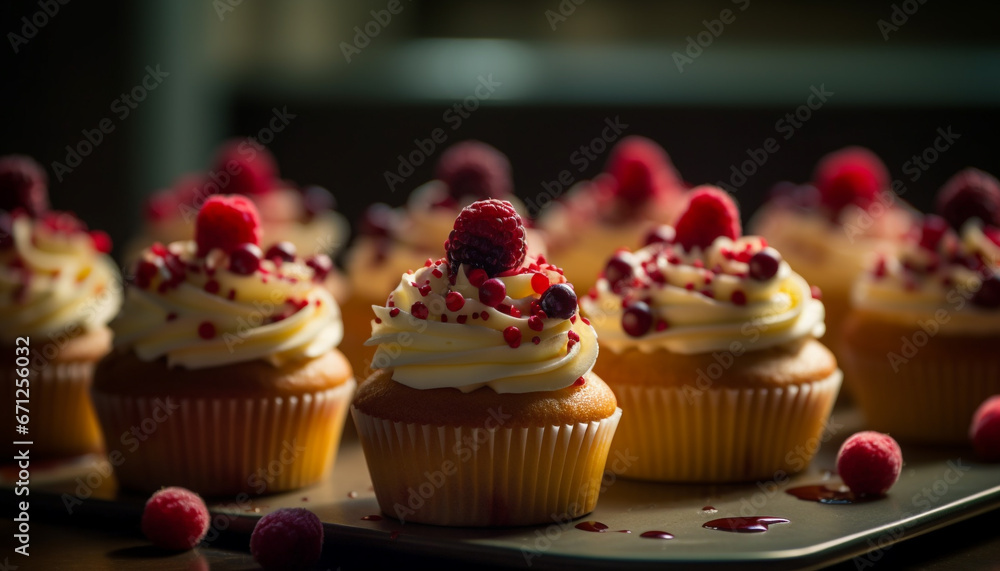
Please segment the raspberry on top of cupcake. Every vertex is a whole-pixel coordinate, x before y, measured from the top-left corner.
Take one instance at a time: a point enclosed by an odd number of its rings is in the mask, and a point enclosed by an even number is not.
[[[612,150],[604,171],[592,180],[577,183],[563,196],[547,196],[553,201],[539,213],[538,226],[545,232],[550,253],[558,258],[572,280],[584,291],[589,290],[605,256],[618,247],[640,247],[642,238],[653,226],[674,223],[686,203],[685,192],[688,187],[682,180],[664,149],[650,139],[639,136],[624,137]],[[546,190],[539,197],[543,197],[551,191]]]
[[[343,216],[333,210],[336,205],[333,194],[319,186],[300,187],[289,181],[281,179],[275,158],[265,147],[250,139],[230,140],[220,147],[210,169],[203,173],[193,173],[180,177],[171,188],[156,193],[147,200],[145,209],[146,235],[139,238],[132,253],[156,241],[166,243],[185,239],[191,235],[192,225],[202,204],[211,196],[218,194],[239,194],[252,199],[261,214],[261,221],[268,235],[279,236],[294,243],[303,254],[325,253],[334,254],[344,245],[348,234],[348,226]]]
[[[964,328],[974,331],[995,331],[1000,328],[1000,230],[1000,184],[994,177],[975,169],[966,169],[953,176],[938,194],[937,209],[941,216],[931,214],[914,224],[902,242],[898,255],[880,255],[859,282],[853,294],[857,308],[911,320],[915,317],[935,318],[942,310],[950,316],[943,325],[953,331]]]
[[[319,253],[304,259],[296,255],[296,247],[288,241],[262,242],[260,219],[254,203],[243,195],[219,195],[209,197],[198,212],[193,240],[179,241],[166,245],[157,243],[145,250],[135,267],[135,273],[122,314],[112,323],[116,346],[132,347],[140,360],[151,361],[165,356],[169,367],[200,368],[261,359],[279,367],[286,362],[321,356],[337,345],[343,333],[338,305],[322,283],[333,267],[329,257]]]
[[[747,342],[739,351],[767,348],[808,336],[821,337],[824,332],[824,307],[817,292],[783,260],[780,253],[759,236],[743,236],[736,205],[724,190],[704,185],[691,191],[689,203],[674,227],[662,226],[650,234],[644,247],[634,252],[621,250],[608,261],[598,283],[582,302],[585,313],[600,333],[602,347],[621,352],[630,346],[649,351],[662,347],[674,353],[691,354],[730,349],[736,339]]]
[[[0,158],[0,338],[10,342],[17,336],[43,334],[61,331],[71,334],[101,329],[118,312],[122,296],[119,271],[108,255],[112,243],[104,231],[91,230],[71,213],[49,210],[46,173],[36,162],[25,156],[12,155]]]
[[[599,352],[595,333],[587,320],[578,316],[577,296],[559,268],[546,262],[544,256],[527,258],[524,222],[509,201],[491,199],[474,202],[461,211],[445,244],[446,256],[435,261],[428,259],[422,268],[404,274],[384,306],[371,306],[375,313],[369,345],[378,345],[373,364],[377,368],[393,368],[392,380],[413,388],[424,389],[452,387],[467,393],[488,385],[498,393],[553,391],[585,382],[583,378],[591,369]]]

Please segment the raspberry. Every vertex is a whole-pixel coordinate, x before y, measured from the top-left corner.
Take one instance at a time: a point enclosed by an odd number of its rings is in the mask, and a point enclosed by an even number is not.
[[[936,203],[936,209],[941,215],[956,231],[960,231],[965,222],[972,218],[979,218],[985,225],[1000,226],[1000,182],[993,176],[977,169],[967,168],[952,176],[945,184],[939,192]]]
[[[675,225],[676,239],[685,249],[690,250],[696,246],[704,249],[711,245],[717,237],[724,236],[736,240],[741,234],[741,227],[738,209],[729,194],[719,188],[708,186],[701,186],[691,191],[689,204]]]
[[[824,156],[818,163],[813,177],[815,185],[819,191],[821,204],[825,206],[833,213],[838,213],[851,203],[865,209],[875,200],[878,193],[889,186],[890,178],[884,163],[870,150],[860,147],[848,147]]]
[[[47,175],[41,166],[35,161],[29,157],[21,155],[8,155],[0,159],[0,210],[6,210],[12,212],[19,208],[23,209],[31,216],[37,216],[48,210]]]
[[[179,487],[169,487],[160,490],[152,495],[145,505],[141,521],[141,527],[144,535],[158,547],[171,550],[188,550],[194,548],[204,537],[209,527],[210,517],[207,507],[201,498],[192,491]]]
[[[218,248],[230,253],[244,243],[260,245],[260,228],[258,212],[253,202],[245,197],[233,195],[215,195],[206,200],[199,212],[196,220],[195,235],[198,256],[204,257],[211,249]]]
[[[856,495],[881,495],[886,493],[897,480],[900,474],[903,462],[900,448],[896,441],[888,435],[872,431],[865,431],[854,434],[842,444],[836,459],[837,470],[843,481]]]
[[[273,189],[278,173],[274,158],[267,149],[242,140],[234,140],[225,144],[217,154],[212,173],[222,193],[236,193],[250,196],[264,194]],[[229,177],[228,184],[225,177]]]
[[[989,462],[1000,461],[1000,395],[995,395],[986,399],[975,411],[970,428],[970,436],[975,452],[980,459]]]
[[[458,204],[469,199],[481,200],[491,198],[504,198],[512,193],[511,168],[506,156],[495,148],[482,142],[469,140],[449,147],[442,155],[436,166],[435,177],[446,184],[450,197]]]
[[[318,516],[304,508],[282,508],[262,517],[255,526],[250,539],[250,549],[255,561],[267,570],[276,569],[306,569],[312,567],[321,557],[324,535],[323,525]]]
[[[457,218],[445,246],[451,274],[456,274],[460,264],[466,264],[472,268],[483,269],[489,277],[519,267],[525,259],[526,252],[525,231],[521,217],[514,209],[510,202],[492,199],[475,202],[464,208]]]
[[[673,189],[683,187],[668,154],[658,144],[647,138],[638,136],[627,136],[612,151],[605,169],[614,181],[613,186],[614,193],[626,201],[633,203],[645,201],[666,189]]]

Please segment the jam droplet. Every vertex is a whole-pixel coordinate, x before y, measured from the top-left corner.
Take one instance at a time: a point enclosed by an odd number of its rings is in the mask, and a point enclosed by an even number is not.
[[[788,519],[766,516],[753,516],[755,517],[735,518],[723,518],[712,520],[703,524],[704,528],[723,531],[742,533],[760,533],[768,531],[768,526],[774,524],[785,523],[789,523]]]
[[[575,527],[581,530],[591,532],[597,532],[601,533],[605,532],[609,528],[606,524],[596,521],[585,521],[577,524]]]
[[[875,500],[885,497],[884,495],[856,495],[844,486],[836,489],[821,485],[809,485],[797,487],[786,490],[787,493],[801,500],[808,501],[813,501],[826,504],[849,504],[869,502]]]
[[[366,521],[380,521],[384,518],[380,515],[366,515],[361,518],[361,520]]]
[[[667,532],[655,530],[650,530],[652,531],[647,531],[640,534],[640,537],[645,538],[667,540],[674,539],[674,535]]]

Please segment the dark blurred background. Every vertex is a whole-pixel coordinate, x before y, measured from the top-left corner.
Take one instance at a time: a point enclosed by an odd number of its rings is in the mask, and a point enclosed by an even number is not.
[[[601,136],[606,119],[629,125],[623,134],[645,134],[663,145],[689,183],[740,182],[732,173],[771,137],[779,147],[740,184],[736,194],[747,218],[778,180],[806,181],[820,155],[851,143],[871,147],[907,187],[907,199],[926,211],[939,184],[965,165],[1000,173],[1000,37],[994,3],[949,3],[932,0],[820,2],[739,0],[709,2],[564,0],[394,1],[249,0],[108,2],[36,0],[3,3],[3,133],[0,152],[31,154],[50,171],[52,203],[58,208],[77,211],[92,227],[107,229],[119,245],[141,225],[141,200],[187,171],[207,169],[216,145],[231,136],[258,136],[276,155],[284,178],[327,186],[352,222],[373,200],[401,204],[409,191],[430,178],[435,160],[446,145],[469,137],[489,142],[511,156],[518,194],[533,204],[543,186],[568,168],[577,180],[599,173],[608,152],[597,152],[585,164],[572,154]],[[384,177],[414,151],[422,163],[392,190]],[[439,128],[448,139],[431,150],[425,142]]]

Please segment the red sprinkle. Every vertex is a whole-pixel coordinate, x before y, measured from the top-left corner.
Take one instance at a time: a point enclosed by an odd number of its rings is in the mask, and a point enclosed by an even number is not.
[[[812,298],[818,300],[822,300],[822,292],[819,287],[815,285],[811,285],[810,288]]]
[[[581,320],[582,320],[584,324],[589,325],[591,324],[590,320],[586,317],[581,316]]]
[[[204,287],[205,291],[209,293],[214,294],[218,293],[220,289],[220,285],[217,280],[211,279],[205,283]]]
[[[532,276],[531,280],[531,284],[532,288],[536,293],[541,294],[545,292],[548,288],[550,284],[549,278],[545,274],[537,273]]]
[[[737,290],[732,293],[731,298],[732,303],[741,307],[747,303],[746,293],[741,290]]]
[[[586,383],[586,379],[582,376],[581,376],[574,382],[572,386],[584,386]]]
[[[533,336],[531,340],[533,344],[537,345],[540,344],[540,340],[541,341],[539,336]]]
[[[447,314],[442,314],[440,318],[440,321],[445,323],[448,322],[448,318]]]
[[[489,318],[489,314],[485,310],[481,312],[481,317],[483,321],[487,321]]]
[[[432,271],[432,275],[436,278],[440,278],[443,277],[443,274],[439,268],[435,267]]]
[[[215,338],[216,334],[216,329],[213,323],[206,321],[200,324],[198,328],[198,333],[201,338],[207,340]]]
[[[467,322],[468,315],[460,315],[458,316],[457,316],[456,320],[458,323],[463,324]]]
[[[381,324],[382,322],[382,320],[380,318],[376,317],[375,319],[375,323],[377,324]]]
[[[544,327],[544,324],[540,318],[536,315],[529,317],[528,322],[529,328],[535,331],[542,331]]]
[[[449,311],[456,312],[462,309],[465,304],[465,298],[460,292],[451,291],[446,296],[446,305]]]
[[[232,300],[234,300],[236,296],[236,292],[235,289],[230,289],[227,295],[227,299]]]
[[[658,319],[656,323],[655,328],[656,331],[663,331],[669,328],[669,324],[666,320],[662,319]]]
[[[419,301],[414,303],[411,307],[410,312],[415,318],[420,319],[427,319],[429,314],[429,310],[426,305],[422,302]]]
[[[574,331],[573,330],[569,330],[567,334],[568,337],[571,341],[575,342],[579,342],[580,338],[578,334]]]
[[[390,311],[389,313],[390,317],[394,318],[395,317],[400,313],[400,309],[395,307],[393,307]]]
[[[522,338],[522,335],[519,329],[515,326],[506,327],[503,332],[504,339],[511,348],[516,348],[520,346]]]
[[[431,286],[429,285],[423,285],[418,288],[418,290],[422,296],[426,297],[431,291]]]

